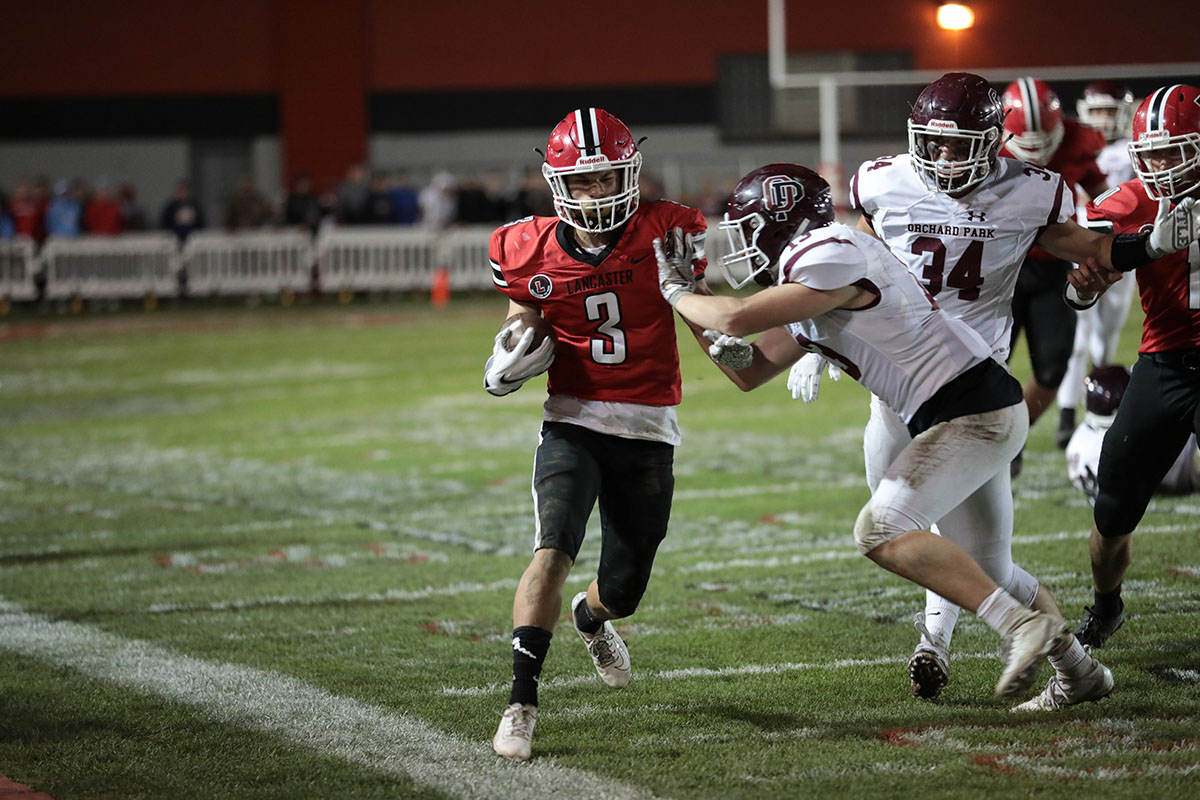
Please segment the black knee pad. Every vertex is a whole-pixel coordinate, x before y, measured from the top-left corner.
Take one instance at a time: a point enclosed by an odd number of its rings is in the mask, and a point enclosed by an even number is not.
[[[1136,504],[1124,502],[1112,494],[1101,490],[1097,496],[1094,508],[1094,522],[1097,530],[1102,537],[1109,538],[1121,536],[1131,533],[1136,527],[1144,511],[1135,515],[1130,513],[1130,508],[1136,508]]]
[[[617,618],[631,616],[636,610],[647,587],[651,569],[619,568],[611,570],[602,570],[597,579],[599,598],[604,607]]]

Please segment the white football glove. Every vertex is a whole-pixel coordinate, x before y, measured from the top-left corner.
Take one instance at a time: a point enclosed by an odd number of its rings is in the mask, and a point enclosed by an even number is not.
[[[791,368],[787,382],[787,387],[790,391],[793,399],[802,399],[807,404],[818,399],[822,368],[828,367],[829,378],[834,381],[839,381],[842,376],[842,370],[818,353],[808,353],[796,362]]]
[[[1200,236],[1200,205],[1191,197],[1186,197],[1172,210],[1169,199],[1161,198],[1153,229],[1150,234],[1147,243],[1147,252],[1151,257],[1156,259],[1187,247]]]
[[[484,387],[491,395],[502,396],[517,390],[529,379],[546,371],[553,362],[555,355],[555,339],[548,335],[533,352],[528,352],[535,332],[533,328],[526,329],[510,351],[503,347],[520,323],[514,323],[497,333],[492,354],[485,365]]]
[[[666,247],[662,238],[654,238],[653,245],[658,267],[660,292],[673,308],[684,294],[693,294],[695,287],[695,280],[692,262],[694,258],[695,248],[692,234],[685,234],[679,226],[668,232],[669,241]]]
[[[734,370],[741,370],[751,365],[753,358],[753,349],[751,343],[742,338],[736,337],[713,330],[704,330],[703,335],[712,343],[708,349],[708,353],[714,362]]]

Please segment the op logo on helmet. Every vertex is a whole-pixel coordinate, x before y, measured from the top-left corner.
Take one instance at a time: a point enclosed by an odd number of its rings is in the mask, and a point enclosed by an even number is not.
[[[778,222],[783,222],[787,220],[788,215],[804,197],[804,188],[800,182],[788,176],[775,175],[767,178],[763,181],[764,209]]]

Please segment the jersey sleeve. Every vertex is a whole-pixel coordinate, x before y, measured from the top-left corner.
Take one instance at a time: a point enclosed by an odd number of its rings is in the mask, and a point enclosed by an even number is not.
[[[848,286],[867,276],[867,260],[850,236],[834,234],[814,239],[804,237],[792,244],[783,256],[784,262],[783,276],[787,282],[801,284],[815,290],[828,291]]]
[[[504,235],[507,228],[499,228],[492,233],[489,242],[489,258],[493,283],[496,289],[508,297],[512,298],[512,290],[509,285],[503,266]]]
[[[691,241],[697,250],[691,261],[691,268],[699,282],[708,270],[708,223],[700,209],[691,209],[687,206],[679,206],[690,213],[686,217],[686,222],[681,226],[685,234],[691,234]]]
[[[1074,191],[1066,185],[1066,180],[1057,174],[1058,182],[1052,208],[1049,219],[1049,223],[1063,223],[1074,218],[1076,211]]]
[[[1120,185],[1104,193],[1086,205],[1084,226],[1090,229],[1108,233],[1114,232],[1116,225],[1136,210],[1140,199],[1135,193],[1138,183],[1132,181]]]

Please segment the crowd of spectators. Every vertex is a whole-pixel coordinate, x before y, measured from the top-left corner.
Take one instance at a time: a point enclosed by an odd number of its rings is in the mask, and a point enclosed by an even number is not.
[[[498,170],[456,176],[447,171],[436,171],[425,186],[418,186],[404,169],[370,171],[362,165],[353,165],[337,185],[318,192],[310,173],[300,171],[276,198],[261,192],[249,177],[244,177],[222,203],[220,224],[223,230],[238,231],[291,227],[305,228],[314,234],[335,226],[425,226],[436,230],[456,225],[500,224],[531,215],[554,216],[549,188],[538,170],[530,168],[514,181]],[[140,204],[134,186],[127,182],[117,185],[102,176],[90,184],[79,177],[52,182],[46,177],[18,179],[10,195],[0,186],[0,239],[22,235],[40,244],[48,237],[107,236],[154,229],[174,232],[182,243],[193,231],[211,226],[189,180],[181,179],[156,216],[149,216]],[[679,199],[718,216],[724,199],[708,181],[695,196]],[[663,196],[660,182],[643,172],[642,197],[652,199]]]

